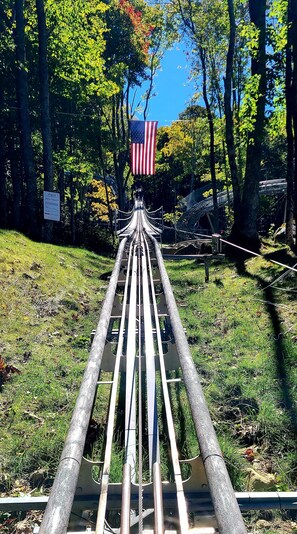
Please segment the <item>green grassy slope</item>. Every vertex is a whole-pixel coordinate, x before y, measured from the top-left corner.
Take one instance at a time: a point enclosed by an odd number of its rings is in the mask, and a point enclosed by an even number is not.
[[[167,267],[183,322],[230,473],[236,489],[254,489],[254,473],[271,477],[271,489],[294,491],[297,487],[297,443],[296,439],[297,395],[297,286],[295,273],[271,285],[285,270],[258,257],[245,261],[245,267],[226,260],[223,264],[213,264],[210,270],[210,283],[204,282],[204,268],[192,261],[167,262]],[[96,326],[107,285],[106,274],[112,270],[114,260],[80,249],[35,243],[16,232],[0,231],[0,353],[4,365],[13,365],[19,372],[9,373],[9,378],[0,387],[0,492],[18,495],[36,488],[41,492],[51,483],[63,444],[88,355],[90,333]],[[194,433],[184,430],[192,428],[183,382],[170,387],[175,419],[181,423],[176,433],[182,458],[194,456],[198,450]],[[267,248],[264,252],[286,263],[294,261],[285,248],[276,253]],[[274,522],[274,528],[255,529],[250,532],[286,532],[286,524]],[[252,463],[245,453],[248,447],[253,450]]]
[[[193,261],[166,262],[166,266],[175,294],[183,324],[187,330],[187,336],[208,403],[212,417],[232,480],[237,490],[277,491],[297,491],[297,320],[297,274],[292,272],[283,279],[277,280],[286,270],[261,258],[252,258],[239,265],[227,260],[222,264],[213,264],[210,270],[210,283],[204,282],[204,267]],[[259,528],[251,526],[250,532],[266,532],[270,534],[290,532],[297,532],[297,522],[268,521],[266,528],[260,528],[261,521],[265,525],[265,520],[259,520]],[[291,265],[296,261],[286,249],[275,251],[265,246],[263,252],[266,256]],[[270,513],[262,513],[263,518],[273,519]],[[185,446],[193,452],[193,442]],[[188,424],[185,417],[185,429]]]
[[[107,284],[100,276],[112,269],[114,261],[82,249],[56,246],[33,242],[17,232],[0,231],[0,330],[1,334],[0,352],[5,364],[12,365],[21,372],[10,375],[9,379],[2,385],[0,418],[1,433],[0,438],[0,481],[3,491],[10,491],[29,482],[31,486],[40,485],[52,477],[57,464],[88,355],[90,334],[97,324]]]

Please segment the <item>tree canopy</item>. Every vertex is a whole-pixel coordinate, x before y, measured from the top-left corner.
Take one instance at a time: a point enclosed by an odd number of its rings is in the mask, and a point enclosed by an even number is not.
[[[233,238],[255,247],[259,246],[259,180],[287,177],[287,239],[291,246],[295,245],[294,227],[297,211],[297,168],[296,161],[297,99],[296,70],[297,66],[296,21],[295,3],[290,0],[248,0],[201,1],[171,0],[169,7],[141,0],[79,0],[74,4],[68,0],[2,0],[0,9],[0,225],[17,228],[44,239],[69,239],[80,242],[96,225],[107,226],[106,213],[111,226],[114,201],[124,210],[129,204],[133,180],[129,168],[129,137],[128,122],[130,118],[148,118],[149,100],[154,97],[154,79],[166,49],[178,40],[187,40],[192,72],[196,87],[191,100],[175,122],[159,129],[156,176],[144,178],[149,202],[156,208],[160,203],[158,192],[169,190],[166,200],[166,210],[173,211],[178,196],[184,196],[208,184],[214,207],[212,229],[232,231]],[[42,193],[44,189],[60,192],[62,204],[62,222],[49,230],[42,216]],[[223,189],[232,192],[227,211],[223,216],[217,202],[217,193]],[[98,181],[102,208],[93,210],[89,201],[94,181]],[[140,100],[135,91],[145,83],[146,87]]]

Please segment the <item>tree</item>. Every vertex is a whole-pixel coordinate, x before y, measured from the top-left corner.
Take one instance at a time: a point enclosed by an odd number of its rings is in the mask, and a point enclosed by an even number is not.
[[[6,184],[5,159],[5,135],[4,122],[5,124],[4,115],[4,95],[3,73],[0,69],[0,227],[6,227],[7,221],[7,207]],[[0,23],[0,33],[2,28]]]
[[[3,228],[8,225],[9,205],[9,178],[7,170],[7,166],[8,153],[7,146],[9,142],[9,117],[6,102],[6,97],[7,93],[11,92],[11,87],[13,87],[12,74],[12,70],[14,54],[14,44],[12,36],[12,29],[11,4],[10,0],[3,0],[0,5],[0,95],[0,224]]]
[[[287,143],[287,200],[286,223],[286,230],[287,242],[291,247],[294,243],[293,229],[294,215],[294,138],[293,127],[294,105],[294,96],[292,56],[293,35],[292,34],[292,0],[288,0],[287,15],[288,28],[287,31],[286,59],[285,91],[286,99],[286,121]]]
[[[27,188],[26,194],[27,206],[27,212],[28,228],[31,235],[36,235],[37,231],[36,222],[37,183],[31,134],[31,125],[29,107],[29,95],[27,73],[25,38],[25,30],[24,7],[23,0],[15,0],[15,28],[14,33],[16,49],[16,69],[17,73],[16,77],[19,108],[20,134],[22,157]]]
[[[54,176],[52,146],[51,124],[49,94],[49,80],[47,50],[47,35],[46,20],[43,0],[36,0],[37,15],[38,23],[39,58],[39,72],[40,94],[41,120],[41,127],[43,146],[43,160],[44,182],[44,191],[53,191]],[[52,238],[53,225],[52,221],[45,221],[44,225],[45,229],[44,236],[45,240],[50,242]]]
[[[253,123],[248,135],[245,177],[243,189],[240,218],[234,222],[232,233],[232,237],[237,241],[253,249],[259,249],[260,243],[257,227],[257,218],[259,202],[259,184],[261,173],[261,161],[264,132],[265,108],[267,79],[266,78],[266,0],[249,0],[249,8],[251,24],[255,32],[255,48],[252,52],[251,63],[251,85],[253,92],[253,102],[254,110]]]
[[[204,176],[209,174],[209,167],[207,133],[208,124],[205,108],[200,108],[201,114],[195,118],[193,114],[188,115],[187,110],[179,117],[185,117],[173,122],[171,126],[162,128],[167,134],[164,144],[158,145],[163,157],[162,162],[167,162],[169,172],[178,184],[179,193],[187,195],[199,187]],[[157,174],[159,167],[157,164]],[[192,118],[185,118],[190,116]]]
[[[294,152],[295,158],[294,165],[294,209],[295,229],[295,233],[297,226],[297,7],[296,2],[292,1],[291,4],[291,17],[292,33],[291,31],[292,49],[293,68],[292,77],[292,88],[293,114],[294,136]]]
[[[225,88],[224,96],[226,132],[226,142],[230,169],[233,192],[234,219],[236,222],[239,220],[241,208],[241,193],[237,166],[234,133],[234,128],[232,102],[232,81],[234,78],[234,63],[235,41],[236,34],[235,21],[234,4],[233,0],[228,0],[228,11],[230,26],[229,42],[226,65]]]
[[[100,99],[100,119],[102,127],[105,131],[101,138],[107,139],[104,161],[110,158],[117,185],[118,199],[120,208],[125,210],[127,186],[131,177],[128,166],[129,154],[129,139],[128,122],[135,114],[133,90],[141,85],[144,81],[149,80],[149,87],[146,92],[143,112],[146,117],[147,103],[152,93],[153,78],[159,65],[159,61],[164,49],[162,38],[163,29],[165,24],[163,14],[159,6],[150,6],[143,0],[114,0],[106,14],[107,26],[111,29],[106,36],[106,65],[109,79],[117,85],[118,91],[109,98]]]
[[[195,3],[190,2],[183,0],[177,0],[175,3],[176,9],[180,16],[182,29],[187,34],[194,49],[193,59],[193,70],[197,77],[202,73],[202,95],[207,114],[209,129],[209,152],[213,197],[214,229],[218,232],[218,213],[217,190],[216,163],[214,118],[215,116],[215,107],[217,104],[218,84],[217,86],[218,70],[221,71],[226,43],[226,8],[223,2],[217,1],[209,2],[205,0]]]
[[[91,183],[91,192],[87,193],[87,197],[91,200],[91,204],[92,216],[104,222],[109,222],[110,212],[116,210],[117,208],[116,198],[113,192],[111,187],[106,184],[106,181],[102,180],[98,180],[94,179]]]

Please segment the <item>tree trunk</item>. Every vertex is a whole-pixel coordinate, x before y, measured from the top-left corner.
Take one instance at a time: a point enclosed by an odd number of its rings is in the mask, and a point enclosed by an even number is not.
[[[295,234],[297,231],[297,7],[296,0],[292,0],[291,5],[292,25],[291,23],[292,46],[293,67],[292,86],[292,100],[293,114],[294,136],[294,153],[295,157],[294,174],[294,208],[295,230]],[[295,245],[297,241],[297,239],[295,235]]]
[[[15,13],[16,17],[15,24],[15,32],[14,32],[16,48],[17,72],[16,80],[17,84],[17,92],[19,107],[20,133],[21,148],[22,154],[22,159],[27,187],[27,192],[26,205],[28,222],[27,226],[29,231],[32,236],[38,235],[36,224],[36,212],[37,190],[37,185],[31,134],[31,128],[29,110],[28,83],[26,68],[25,39],[25,24],[23,8],[23,0],[15,0]]]
[[[47,38],[46,19],[43,0],[36,0],[36,4],[38,23],[39,60],[40,101],[41,111],[41,127],[43,146],[43,159],[44,181],[44,191],[53,191],[53,168],[52,143],[50,109],[49,94],[49,80],[47,54]],[[44,224],[44,240],[48,242],[52,241],[53,222],[45,219]]]
[[[233,83],[233,88],[237,87],[237,99],[236,96],[236,91],[233,90],[233,118],[235,114],[235,123],[234,128],[235,142],[237,161],[237,167],[238,177],[240,188],[243,181],[243,157],[242,150],[240,142],[241,138],[240,127],[240,115],[241,105],[243,69],[242,62],[240,56],[237,59],[237,66],[236,64],[237,71],[234,76]]]
[[[5,140],[4,117],[4,88],[0,79],[0,227],[5,228],[7,225],[7,207],[6,184],[5,159]]]
[[[65,150],[66,142],[66,133],[65,129],[62,124],[55,120],[56,130],[55,128],[54,146],[54,150],[58,152]],[[61,211],[63,211],[63,205],[65,201],[65,175],[64,177],[65,170],[61,164],[58,168],[58,189],[60,193]]]
[[[74,172],[70,171],[70,221],[71,235],[71,239],[72,245],[75,245],[76,241],[76,235],[75,216],[75,202],[74,204],[75,196],[75,189],[73,173]]]
[[[232,89],[233,67],[235,44],[235,27],[234,4],[233,0],[228,0],[228,9],[230,25],[229,44],[227,56],[225,86],[224,101],[225,109],[226,131],[226,141],[233,193],[233,198],[234,220],[235,224],[238,224],[240,216],[241,204],[241,196],[236,157],[234,134],[234,128],[232,106]]]
[[[13,193],[12,216],[12,227],[18,230],[22,229],[21,222],[21,212],[22,190],[22,176],[20,170],[19,163],[19,155],[15,145],[14,124],[12,123],[10,127],[10,131],[7,137],[7,144],[8,156],[10,172]]]
[[[259,250],[260,244],[257,228],[257,218],[259,203],[259,184],[261,172],[261,161],[264,131],[266,88],[267,83],[266,78],[266,54],[265,50],[266,38],[266,0],[249,0],[249,9],[251,22],[253,23],[259,32],[257,54],[253,54],[251,60],[251,76],[257,76],[259,82],[254,127],[248,136],[248,141],[246,165],[245,178],[243,190],[240,219],[239,223],[234,224],[232,231],[233,237],[249,248],[255,250]]]
[[[7,186],[6,182],[7,178],[6,173],[6,136],[7,138],[6,127],[7,116],[4,110],[5,104],[5,100],[6,80],[8,75],[5,55],[3,45],[1,47],[0,74],[0,227],[7,227]],[[5,32],[7,32],[6,16],[5,11],[5,3],[1,3],[4,5],[0,5],[0,37],[2,34],[5,40]]]
[[[294,147],[293,124],[293,112],[294,106],[292,90],[292,41],[292,19],[291,6],[292,0],[288,0],[288,32],[286,52],[286,76],[285,81],[286,103],[286,121],[287,143],[287,193],[286,216],[286,235],[287,243],[292,247],[294,243],[293,231],[294,211]]]
[[[210,140],[210,164],[211,176],[213,195],[213,222],[214,230],[216,233],[219,229],[219,216],[218,212],[217,191],[216,173],[215,164],[215,144],[214,127],[213,116],[207,93],[207,77],[206,64],[205,51],[200,45],[199,50],[202,69],[203,81],[203,97],[207,113],[208,122],[209,126]]]

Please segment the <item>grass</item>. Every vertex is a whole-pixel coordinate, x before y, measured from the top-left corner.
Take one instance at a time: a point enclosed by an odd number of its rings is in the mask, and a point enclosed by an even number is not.
[[[272,283],[286,270],[261,258],[254,258],[238,263],[226,260],[223,264],[212,263],[209,283],[204,282],[204,267],[190,260],[167,262],[166,267],[173,287],[183,324],[186,329],[191,349],[233,484],[237,490],[245,490],[248,484],[248,471],[251,467],[263,474],[269,473],[274,476],[276,491],[295,491],[297,484],[297,366],[297,292],[296,275],[293,273],[274,284]],[[267,245],[263,250],[264,255],[291,265],[295,262],[285,247],[276,252]],[[255,456],[253,463],[247,461],[245,455],[246,448],[252,448]],[[272,534],[283,532],[277,526],[275,530],[258,530]]]
[[[96,327],[107,284],[104,274],[112,269],[114,260],[80,249],[32,242],[21,234],[14,232],[0,231],[0,281],[1,285],[0,314],[0,328],[1,334],[0,353],[6,364],[12,365],[20,371],[3,384],[0,396],[1,403],[0,424],[2,429],[0,439],[0,482],[2,491],[13,491],[24,479],[24,485],[39,486],[48,484],[53,477],[62,448],[88,355],[90,333]]]

